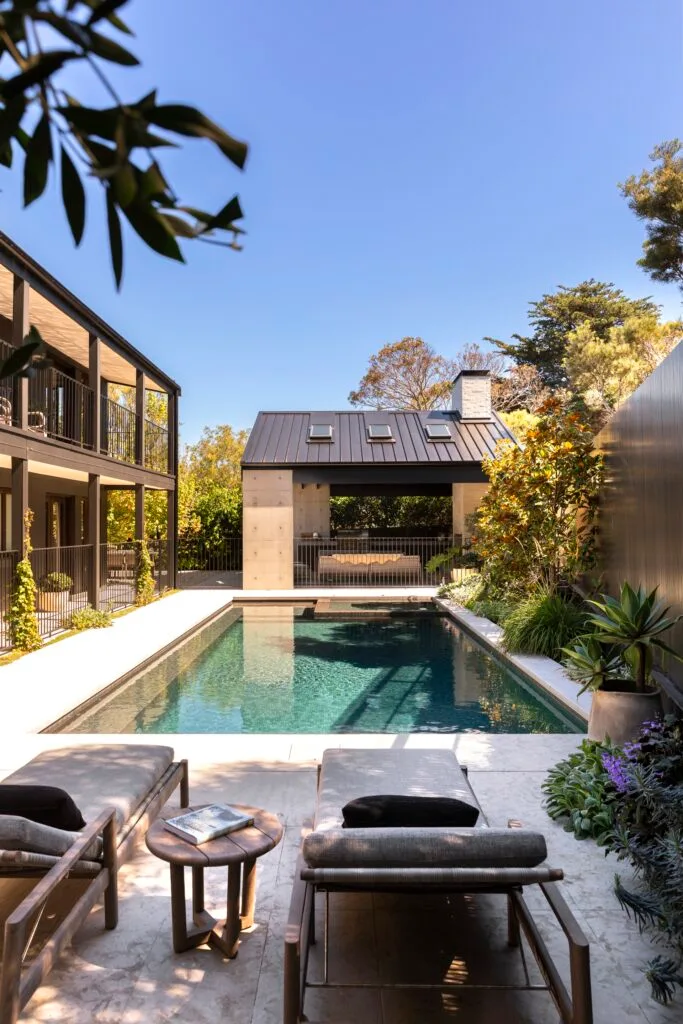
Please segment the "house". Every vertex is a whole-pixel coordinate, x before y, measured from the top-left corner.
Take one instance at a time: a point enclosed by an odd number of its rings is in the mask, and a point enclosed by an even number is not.
[[[168,527],[156,554],[161,572],[162,549],[166,584],[174,586],[175,572],[178,402],[179,386],[8,238],[0,232],[0,355],[4,361],[21,342],[32,324],[40,331],[46,345],[45,357],[34,361],[28,377],[0,379],[0,595],[5,612],[14,564],[24,552],[24,516],[28,507],[34,515],[30,539],[35,576],[59,571],[71,579],[70,598],[97,607],[107,598],[107,576],[121,576],[121,569],[131,562],[131,555],[108,550],[106,524],[107,495],[115,488],[131,489],[135,494],[135,539],[144,538],[145,491],[152,490],[166,492]]]
[[[330,497],[349,495],[447,495],[453,499],[453,536],[461,541],[468,533],[468,515],[475,510],[488,486],[481,459],[494,453],[499,440],[515,438],[492,409],[490,373],[483,370],[464,370],[453,384],[451,407],[446,410],[415,411],[259,412],[242,459],[243,505],[243,589],[289,589],[298,582],[320,582],[320,555],[327,559],[337,554],[330,533]],[[314,541],[319,550],[314,563],[301,559],[301,552]],[[362,558],[354,570],[359,577],[364,575]],[[377,580],[387,581],[388,572],[375,574]],[[393,550],[389,554],[409,556],[405,551]],[[297,579],[297,565],[303,570]]]

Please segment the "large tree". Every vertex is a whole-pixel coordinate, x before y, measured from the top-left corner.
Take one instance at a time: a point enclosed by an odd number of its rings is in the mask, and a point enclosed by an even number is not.
[[[348,395],[351,405],[380,409],[430,409],[443,407],[449,404],[452,382],[460,369],[489,369],[495,376],[503,372],[505,361],[499,352],[485,350],[475,343],[466,345],[450,359],[440,355],[420,337],[405,337],[400,341],[387,344],[370,357],[368,368],[357,388]]]
[[[182,461],[185,470],[194,477],[198,492],[206,491],[215,486],[230,488],[241,486],[241,461],[248,437],[248,430],[237,430],[226,424],[213,427],[205,427],[198,441],[186,446]]]
[[[676,139],[656,145],[649,158],[657,165],[653,168],[632,176],[619,185],[621,193],[628,201],[628,205],[638,218],[646,222],[646,239],[643,245],[643,255],[638,262],[655,281],[675,282],[683,289],[683,143]]]
[[[148,247],[171,259],[184,261],[177,239],[197,239],[236,248],[242,211],[236,195],[214,214],[182,201],[166,177],[157,154],[161,148],[177,145],[179,137],[205,139],[236,167],[243,168],[248,148],[194,107],[177,103],[158,103],[156,89],[134,101],[122,99],[110,76],[110,68],[135,67],[140,61],[118,40],[132,34],[120,14],[130,0],[0,0],[0,163],[10,169],[16,156],[23,155],[23,190],[25,207],[41,196],[51,174],[58,175],[67,219],[76,246],[81,243],[87,210],[83,176],[99,184],[103,196],[113,270],[118,287],[123,273],[123,241],[120,213]],[[92,106],[95,92],[99,91],[104,101]]]
[[[537,368],[545,385],[551,388],[566,387],[568,382],[564,361],[569,336],[583,324],[588,324],[599,339],[605,340],[611,328],[622,326],[627,319],[634,317],[659,317],[659,307],[649,298],[631,299],[612,284],[590,279],[571,287],[560,286],[556,292],[545,294],[539,301],[531,302],[528,319],[533,332],[528,336],[513,334],[511,343],[487,337],[501,352],[518,364],[529,364]]]

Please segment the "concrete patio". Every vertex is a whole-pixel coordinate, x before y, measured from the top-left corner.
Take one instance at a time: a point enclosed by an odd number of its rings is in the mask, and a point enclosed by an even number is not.
[[[666,1024],[681,1020],[681,1007],[663,1009],[651,1000],[639,967],[653,949],[621,911],[611,892],[616,863],[590,842],[579,843],[549,820],[542,808],[540,785],[548,768],[577,744],[578,736],[466,734],[422,736],[156,736],[157,741],[174,743],[176,755],[190,758],[192,802],[221,800],[251,803],[281,813],[287,828],[282,845],[259,861],[255,928],[244,935],[238,958],[226,962],[209,947],[177,956],[172,952],[168,868],[142,848],[121,873],[121,917],[116,932],[103,931],[101,910],[94,911],[71,950],[30,1003],[21,1019],[35,1023],[68,1020],[74,1024],[161,1024],[168,1021],[212,1022],[219,1018],[227,1024],[278,1024],[281,1020],[283,934],[300,831],[314,804],[315,760],[326,746],[435,746],[452,748],[471,771],[471,781],[492,825],[504,825],[511,815],[546,832],[551,862],[565,868],[564,894],[591,941],[595,1013],[597,1024]],[[506,948],[503,898],[495,897],[450,901],[438,896],[416,904],[413,898],[355,896],[333,898],[331,976],[347,980],[502,981],[517,977],[517,955]],[[367,991],[352,993],[313,993],[306,1004],[310,1021],[364,1024],[419,1024],[444,1021],[543,1024],[559,1019],[546,994],[380,993]],[[104,736],[15,735],[3,743],[2,777],[43,748],[105,740]],[[208,873],[208,902],[220,911],[225,901],[224,869]],[[549,942],[566,974],[563,937],[549,935]],[[150,742],[151,736],[126,736],[124,742]],[[551,919],[541,911],[539,920],[545,932]]]

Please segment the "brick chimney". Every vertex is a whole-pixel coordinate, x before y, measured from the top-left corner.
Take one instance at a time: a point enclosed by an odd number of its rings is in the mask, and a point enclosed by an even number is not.
[[[470,370],[461,370],[453,383],[452,398],[452,409],[462,421],[490,420],[492,416],[490,370]]]

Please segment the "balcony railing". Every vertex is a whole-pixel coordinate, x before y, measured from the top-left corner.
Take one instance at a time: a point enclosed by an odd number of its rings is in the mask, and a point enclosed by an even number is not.
[[[145,420],[145,455],[144,464],[146,469],[167,474],[169,470],[169,449],[168,442],[169,434],[167,429],[149,420]]]
[[[12,425],[15,421],[15,414],[14,383],[12,379],[4,379],[0,380],[0,424],[7,425]],[[0,341],[0,360],[4,362],[14,352],[14,348],[8,343],[4,341]]]
[[[136,440],[138,428],[138,417],[136,413],[119,403],[115,402],[103,395],[101,399],[101,452],[119,461],[136,465]]]
[[[93,425],[94,393],[89,387],[52,367],[33,368],[29,383],[29,399],[28,426],[32,431],[85,448],[93,448]]]

